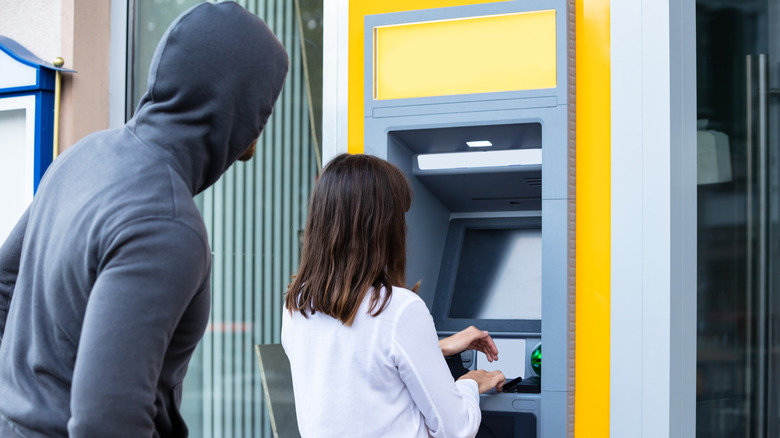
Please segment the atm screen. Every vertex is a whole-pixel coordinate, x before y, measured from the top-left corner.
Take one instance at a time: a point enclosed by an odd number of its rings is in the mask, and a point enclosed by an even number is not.
[[[541,216],[524,216],[520,217],[495,217],[452,219],[449,226],[433,302],[432,314],[438,331],[458,331],[470,325],[495,332],[522,333],[540,333],[542,314],[542,241]]]
[[[512,319],[541,320],[541,230],[524,228],[494,229],[484,229],[465,228],[449,312],[449,318],[483,319]]]

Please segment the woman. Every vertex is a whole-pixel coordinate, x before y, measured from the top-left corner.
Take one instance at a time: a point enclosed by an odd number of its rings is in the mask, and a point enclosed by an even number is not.
[[[500,389],[505,380],[500,371],[472,371],[454,382],[443,357],[470,348],[485,352],[490,361],[497,359],[497,349],[489,335],[472,327],[439,342],[430,313],[416,293],[405,288],[406,240],[405,213],[411,205],[412,192],[403,174],[388,162],[372,156],[343,154],[335,158],[327,165],[315,186],[310,202],[300,267],[287,291],[282,327],[282,343],[290,361],[299,429],[303,437],[474,437],[480,424],[479,394],[494,388]]]

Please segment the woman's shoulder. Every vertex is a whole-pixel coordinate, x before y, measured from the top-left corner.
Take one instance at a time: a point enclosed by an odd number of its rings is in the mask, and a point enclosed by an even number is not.
[[[387,306],[386,310],[393,314],[403,313],[411,310],[413,311],[423,309],[427,310],[425,304],[418,294],[406,288],[393,286],[392,290],[392,294]],[[384,288],[382,293],[385,293]]]
[[[427,307],[421,298],[414,292],[406,288],[393,286],[390,297],[385,301],[387,290],[383,287],[378,298],[378,304],[385,303],[380,312],[375,314],[377,308],[371,308],[372,297],[373,291],[370,291],[365,297],[361,306],[362,310],[361,313],[366,319],[373,320],[377,322],[383,321],[393,323],[403,315],[428,313]]]
[[[396,299],[401,303],[422,302],[422,300],[417,293],[403,287],[393,286],[392,289],[392,297],[395,301]]]

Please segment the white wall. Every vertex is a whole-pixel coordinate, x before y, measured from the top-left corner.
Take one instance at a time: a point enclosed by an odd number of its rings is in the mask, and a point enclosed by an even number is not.
[[[61,56],[61,39],[62,5],[60,1],[44,0],[0,0],[0,34],[14,39],[43,60],[52,62],[54,58]]]
[[[695,436],[696,328],[696,169],[695,0],[622,0],[611,2],[611,165],[612,169],[611,318],[610,437],[686,438]]]

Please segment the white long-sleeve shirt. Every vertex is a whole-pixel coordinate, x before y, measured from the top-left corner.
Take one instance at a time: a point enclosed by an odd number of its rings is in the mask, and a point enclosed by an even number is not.
[[[352,326],[348,327],[332,317],[317,313],[306,318],[298,312],[292,314],[285,308],[282,324],[282,343],[291,365],[297,417],[301,437],[371,437],[472,437],[476,435],[481,419],[477,381],[466,379],[454,382],[439,346],[432,318],[425,304],[415,293],[403,288],[393,288],[391,300],[380,315],[372,318],[368,312],[369,291],[364,300]]]

